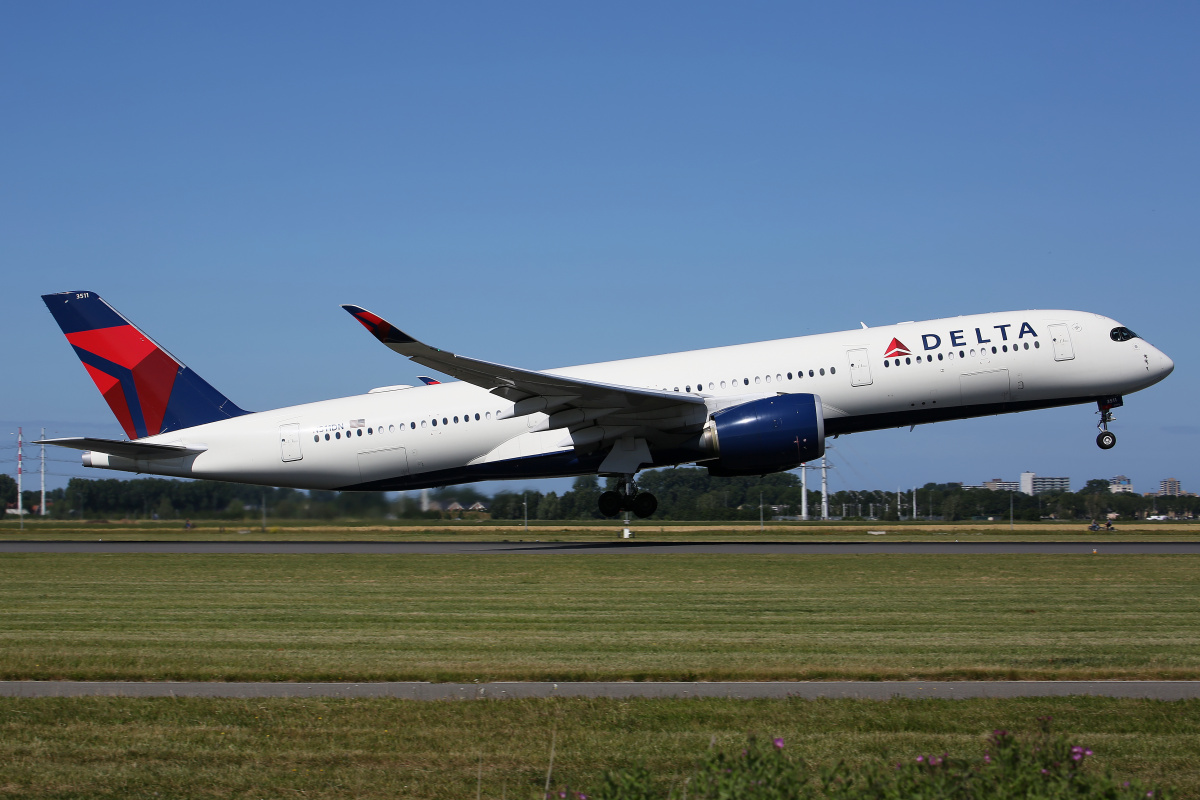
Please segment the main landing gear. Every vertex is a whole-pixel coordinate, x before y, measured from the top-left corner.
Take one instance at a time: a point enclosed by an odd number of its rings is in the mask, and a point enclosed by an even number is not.
[[[1116,435],[1108,430],[1108,424],[1114,420],[1112,409],[1123,404],[1122,397],[1113,397],[1098,401],[1100,420],[1097,427],[1101,430],[1096,439],[1098,446],[1102,449],[1107,450],[1114,447],[1117,439]]]
[[[598,507],[601,514],[607,517],[613,517],[623,512],[631,512],[639,518],[650,517],[657,509],[657,499],[653,494],[646,492],[638,492],[633,475],[626,475],[618,482],[616,490],[605,491],[598,499]]]

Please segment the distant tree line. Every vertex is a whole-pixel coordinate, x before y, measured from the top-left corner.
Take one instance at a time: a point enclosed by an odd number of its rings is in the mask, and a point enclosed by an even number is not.
[[[51,517],[62,519],[119,518],[166,520],[188,518],[241,520],[259,518],[264,501],[270,518],[327,520],[332,519],[436,518],[457,515],[443,511],[422,511],[418,493],[391,495],[379,492],[305,491],[199,480],[189,481],[149,478],[125,480],[72,478],[66,487],[46,492]],[[927,483],[915,492],[917,519],[962,520],[985,518],[1007,519],[1011,510],[1017,520],[1062,519],[1101,519],[1111,512],[1126,520],[1156,514],[1193,517],[1200,512],[1200,497],[1156,497],[1109,493],[1107,480],[1093,479],[1080,491],[1026,495],[1018,492],[966,489],[957,484]],[[702,468],[679,468],[646,471],[637,476],[640,490],[653,492],[659,500],[658,520],[751,521],[762,517],[799,516],[802,506],[801,480],[795,473],[779,473],[761,477],[713,478]],[[616,482],[583,475],[564,493],[502,490],[490,498],[468,484],[429,491],[429,498],[444,508],[456,500],[464,509],[478,501],[488,507],[493,520],[600,520],[597,496]],[[828,495],[831,518],[896,520],[913,518],[913,491],[841,490]],[[16,502],[16,485],[10,476],[0,475],[0,496],[8,506]],[[820,518],[820,491],[808,491],[809,518]],[[33,510],[41,500],[38,491],[25,491],[23,501],[26,509]]]

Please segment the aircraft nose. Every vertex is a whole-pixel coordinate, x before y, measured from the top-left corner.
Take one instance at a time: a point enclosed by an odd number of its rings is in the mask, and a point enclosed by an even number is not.
[[[1160,350],[1158,351],[1160,362],[1160,375],[1164,378],[1172,372],[1175,366],[1173,360]]]

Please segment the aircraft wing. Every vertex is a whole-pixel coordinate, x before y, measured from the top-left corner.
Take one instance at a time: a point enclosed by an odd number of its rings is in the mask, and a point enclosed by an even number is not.
[[[342,305],[345,309],[381,342],[393,350],[419,364],[480,387],[519,405],[512,416],[544,410],[548,412],[567,408],[592,409],[605,412],[599,416],[588,415],[589,421],[611,416],[623,417],[656,427],[649,419],[662,419],[662,427],[671,427],[681,412],[690,419],[702,411],[701,420],[707,416],[704,398],[695,395],[615,385],[507,366],[462,356],[427,345],[415,339],[369,311],[354,305]]]
[[[207,449],[203,446],[170,445],[86,437],[73,437],[36,441],[31,444],[47,444],[85,451],[92,451],[125,458],[146,460],[157,459],[178,458],[203,452]]]

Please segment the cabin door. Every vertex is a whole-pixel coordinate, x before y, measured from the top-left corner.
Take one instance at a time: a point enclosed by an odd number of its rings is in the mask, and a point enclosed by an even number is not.
[[[851,350],[847,353],[850,369],[852,386],[860,386],[872,384],[872,380],[868,357],[868,350],[864,348]]]
[[[1068,330],[1067,325],[1063,324],[1053,324],[1048,326],[1049,331],[1053,345],[1054,357],[1056,361],[1072,360],[1074,358],[1073,347]]]

